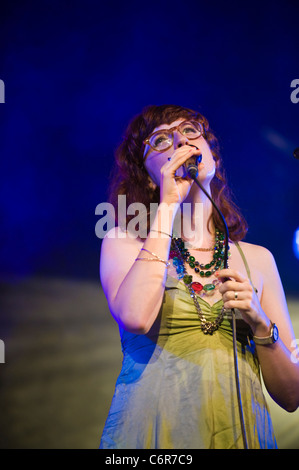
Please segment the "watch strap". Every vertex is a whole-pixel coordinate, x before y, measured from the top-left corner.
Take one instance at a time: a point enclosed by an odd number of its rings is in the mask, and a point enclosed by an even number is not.
[[[254,344],[261,345],[272,344],[276,342],[278,338],[278,330],[276,324],[271,322],[271,326],[270,335],[266,337],[261,337],[253,336],[253,341],[256,343]]]

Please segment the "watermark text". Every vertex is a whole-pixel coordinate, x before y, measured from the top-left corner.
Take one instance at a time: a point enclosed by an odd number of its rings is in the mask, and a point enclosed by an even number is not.
[[[299,79],[293,79],[291,83],[291,88],[295,88],[294,89],[291,94],[290,97],[292,103],[297,104],[299,101]]]
[[[0,103],[5,103],[5,86],[4,81],[0,79]]]
[[[5,363],[5,348],[4,341],[2,340],[0,340],[0,363]]]
[[[294,339],[291,343],[291,348],[294,349],[291,354],[291,361],[296,364],[299,362],[299,348],[298,350],[299,343],[299,339]]]
[[[203,229],[203,203],[196,203],[192,205],[188,203],[168,205],[164,203],[151,203],[149,209],[142,203],[137,202],[131,203],[127,208],[125,195],[118,195],[118,201],[117,218],[114,206],[110,203],[104,202],[97,205],[95,211],[96,215],[101,216],[95,227],[95,233],[97,237],[102,239],[108,234],[109,238],[125,238],[127,233],[133,237],[147,238],[149,226],[157,228],[156,219],[159,210],[163,215],[159,223],[159,230],[151,233],[151,238],[156,238],[164,232],[169,232],[170,228],[176,237],[182,237],[182,232],[187,239],[194,239],[198,242],[202,241]],[[117,226],[121,227],[121,231],[112,230]]]

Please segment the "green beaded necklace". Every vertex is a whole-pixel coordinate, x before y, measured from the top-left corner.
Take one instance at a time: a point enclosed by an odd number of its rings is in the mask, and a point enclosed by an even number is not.
[[[193,282],[193,278],[192,275],[187,274],[184,264],[187,263],[198,274],[203,278],[207,278],[213,275],[215,272],[223,267],[224,254],[225,238],[224,234],[217,229],[216,228],[214,252],[211,262],[207,264],[202,264],[197,261],[194,256],[191,255],[187,248],[185,248],[185,242],[180,238],[176,238],[172,240],[170,256],[173,260],[173,263],[176,268],[179,279],[182,279],[186,285],[191,285],[195,292],[198,293],[203,290],[206,294],[212,294],[216,286],[220,282],[217,280],[204,285],[198,282]]]
[[[173,260],[173,264],[176,268],[178,278],[183,280],[188,290],[193,301],[201,323],[201,328],[204,334],[208,334],[212,335],[219,327],[223,320],[225,311],[224,306],[215,321],[208,321],[203,314],[197,298],[196,294],[202,290],[206,292],[213,292],[218,281],[203,286],[201,283],[193,282],[193,277],[186,272],[185,261],[187,261],[190,267],[194,268],[195,272],[199,272],[202,277],[209,277],[218,269],[222,268],[224,256],[224,234],[223,234],[216,230],[215,251],[212,261],[205,265],[200,265],[185,247],[183,240],[179,238],[172,238],[170,256]]]

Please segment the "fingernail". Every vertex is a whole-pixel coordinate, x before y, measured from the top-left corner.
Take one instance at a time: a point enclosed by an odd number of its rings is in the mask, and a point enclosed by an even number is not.
[[[219,272],[217,270],[214,274],[215,276],[219,276]]]

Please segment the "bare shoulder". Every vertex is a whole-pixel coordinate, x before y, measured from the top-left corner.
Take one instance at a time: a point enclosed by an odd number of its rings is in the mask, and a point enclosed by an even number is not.
[[[120,228],[122,227],[116,226],[109,230],[105,236],[102,242],[106,245],[110,244],[108,245],[115,244],[115,241],[116,242],[122,245],[124,244],[130,246],[136,246],[141,243],[140,239],[132,235],[129,231],[125,231]]]
[[[140,250],[142,243],[138,238],[134,237],[128,232],[123,231],[120,227],[115,227],[108,232],[105,236],[102,243],[101,252],[101,259],[109,258],[111,262],[115,259],[121,260],[122,262],[126,259],[131,260],[129,259],[137,254]]]
[[[271,252],[269,249],[263,246],[250,243],[241,241],[240,240],[239,244],[249,264],[261,270],[263,270],[268,267],[268,268],[272,268],[276,266],[273,254]]]
[[[263,246],[241,241],[238,244],[242,251],[248,265],[250,272],[250,276],[253,284],[259,293],[259,298],[260,298],[264,289],[266,284],[279,285],[280,283],[280,279],[274,258],[270,250]],[[237,264],[232,263],[240,273],[247,277],[244,260],[242,260],[236,245],[231,244],[232,261],[233,261]]]
[[[281,314],[284,310],[286,316],[287,309],[284,290],[274,256],[273,255],[270,250],[262,246],[244,242],[238,242],[245,256],[254,276],[256,283],[259,287],[259,291],[261,295],[261,303],[262,307],[270,312],[275,311],[279,305],[277,316]],[[273,317],[276,314],[270,313]]]
[[[133,236],[128,232],[123,231],[120,227],[114,227],[104,237],[101,248],[100,265],[100,275],[102,284],[104,288],[107,284],[114,280],[121,279],[127,274],[134,262],[143,244],[141,240]]]

